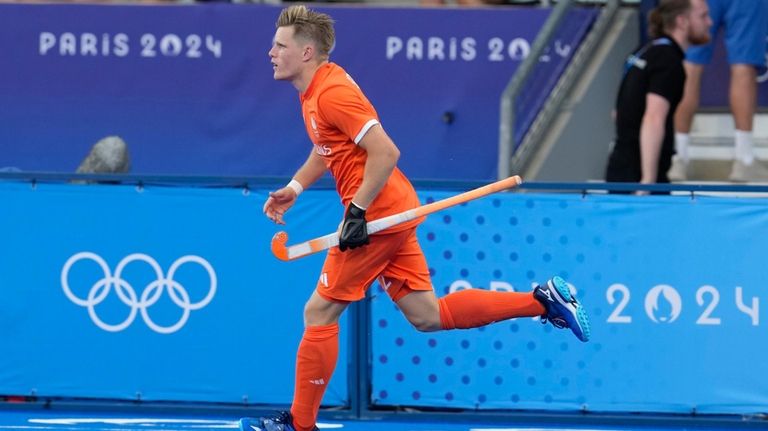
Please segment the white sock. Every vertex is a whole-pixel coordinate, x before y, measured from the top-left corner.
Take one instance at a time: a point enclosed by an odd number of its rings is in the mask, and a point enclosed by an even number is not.
[[[688,150],[690,139],[690,135],[687,133],[675,133],[675,148],[677,157],[685,163],[689,163],[689,154]]]
[[[753,135],[751,131],[735,130],[735,158],[746,165],[750,165],[754,162],[753,139]]]

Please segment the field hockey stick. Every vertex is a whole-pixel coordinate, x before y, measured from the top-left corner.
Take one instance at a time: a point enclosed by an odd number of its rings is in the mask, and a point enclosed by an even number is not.
[[[507,189],[513,188],[522,183],[522,178],[516,175],[493,183],[438,201],[396,214],[384,217],[367,223],[367,232],[372,234],[435,212]],[[288,234],[284,231],[279,231],[273,237],[271,243],[271,250],[278,259],[285,261],[291,261],[338,245],[339,241],[338,231],[291,246],[287,246]]]

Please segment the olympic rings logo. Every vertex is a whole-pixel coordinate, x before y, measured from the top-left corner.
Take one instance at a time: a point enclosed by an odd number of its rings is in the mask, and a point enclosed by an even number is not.
[[[77,305],[87,308],[91,320],[101,329],[111,332],[119,332],[131,325],[139,311],[145,323],[154,331],[163,334],[171,334],[182,328],[186,323],[192,311],[201,309],[210,303],[216,292],[217,282],[216,274],[209,262],[199,256],[189,255],[177,259],[170,267],[166,276],[155,259],[145,254],[139,253],[130,254],[119,262],[113,275],[104,259],[92,252],[79,252],[68,259],[64,265],[61,275],[61,284],[67,298]],[[179,268],[186,263],[195,263],[203,267],[208,273],[210,284],[208,294],[200,301],[192,303],[188,292],[180,283],[174,280],[174,276]],[[69,286],[69,273],[72,266],[82,260],[90,260],[98,264],[103,272],[103,277],[94,283],[85,299],[77,297]],[[170,326],[162,326],[154,323],[147,310],[158,301],[166,289],[174,304],[182,309],[182,314],[178,322]],[[131,309],[128,316],[123,322],[113,325],[105,322],[96,314],[96,307],[106,299],[113,287],[120,301]],[[156,279],[143,288],[140,298],[132,285],[121,277],[127,265],[137,261],[147,263],[154,271]]]

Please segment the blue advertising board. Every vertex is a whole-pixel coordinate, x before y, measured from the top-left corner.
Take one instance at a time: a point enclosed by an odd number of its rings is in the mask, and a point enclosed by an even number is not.
[[[280,7],[264,5],[205,4],[184,5],[0,4],[0,50],[14,65],[0,69],[0,151],[0,167],[32,171],[74,172],[93,144],[105,136],[118,135],[127,142],[134,174],[289,176],[302,164],[311,148],[302,122],[297,91],[287,82],[274,82],[268,55]],[[528,54],[533,41],[551,11],[545,8],[419,8],[317,7],[335,18],[337,42],[330,58],[349,71],[377,109],[384,127],[403,151],[400,167],[415,179],[491,179],[496,177],[500,95],[519,65]],[[540,86],[521,121],[529,123],[599,12],[593,8],[575,8],[545,61],[552,76],[539,75]]]
[[[0,258],[0,284],[4,297],[0,305],[0,394],[152,401],[205,402],[241,404],[289,404],[292,400],[295,352],[303,332],[302,306],[314,289],[323,256],[314,256],[288,265],[272,257],[269,246],[275,226],[260,213],[266,192],[243,193],[240,189],[206,189],[89,185],[0,183],[0,228],[3,240]],[[323,403],[330,406],[348,405],[348,324],[341,322],[339,367],[329,386]],[[315,220],[314,231],[336,224],[339,216],[315,203],[325,192],[316,192],[299,204],[297,212]]]
[[[607,196],[512,194],[472,202],[431,217],[421,226],[419,238],[428,259],[438,297],[459,289],[476,288],[524,292],[558,274],[568,280],[592,317],[592,340],[580,343],[568,330],[558,330],[528,318],[504,321],[485,328],[418,334],[382,293],[374,295],[372,315],[372,404],[379,406],[404,406],[476,409],[527,409],[560,411],[748,414],[768,411],[768,368],[761,358],[766,344],[766,314],[760,306],[766,299],[763,240],[768,234],[767,200],[679,196],[642,198]],[[429,194],[434,200],[445,196],[444,191]]]
[[[654,413],[751,414],[768,411],[768,368],[760,359],[765,342],[763,243],[768,223],[764,198],[743,199],[699,196],[654,196],[644,197],[562,194],[499,194],[429,216],[418,231],[438,296],[467,288],[525,291],[557,274],[568,280],[592,318],[592,340],[582,344],[570,333],[525,317],[472,330],[420,333],[412,328],[377,285],[371,295],[370,404],[375,407],[398,407]],[[5,295],[0,307],[0,394],[107,399],[273,405],[290,403],[293,391],[294,357],[302,331],[302,306],[318,280],[322,254],[287,263],[276,260],[269,251],[270,236],[278,229],[260,213],[266,192],[233,189],[111,185],[31,184],[0,182],[0,227],[4,241],[0,263],[0,285]],[[326,205],[337,198],[332,190],[310,190],[285,217],[291,244],[325,234],[336,227],[343,210]],[[354,366],[360,352],[348,335],[350,326],[363,324],[346,318],[341,324],[339,364],[323,401],[326,406],[349,406],[351,385],[361,387]],[[445,197],[452,192],[422,190],[419,198],[425,202]]]

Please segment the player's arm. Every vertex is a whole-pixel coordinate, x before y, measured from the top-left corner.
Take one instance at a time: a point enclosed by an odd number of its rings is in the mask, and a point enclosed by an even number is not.
[[[297,197],[304,189],[309,187],[313,184],[324,174],[327,169],[323,160],[313,149],[305,162],[286,186],[270,193],[268,198],[264,205],[263,210],[266,216],[271,220],[278,224],[285,224],[283,216],[287,211],[295,202]]]
[[[322,177],[326,173],[327,168],[323,159],[313,148],[311,151],[309,156],[303,165],[292,178],[300,183],[303,189],[305,189],[309,187]]]
[[[353,198],[353,202],[361,208],[367,208],[372,202],[381,190],[390,176],[396,165],[400,155],[400,151],[391,139],[386,133],[379,123],[369,129],[357,145],[367,152],[367,158],[365,166],[363,180],[357,192]]]
[[[640,136],[641,169],[642,171],[641,182],[646,184],[655,183],[658,175],[658,165],[665,132],[665,126],[666,118],[670,108],[668,100],[661,96],[654,93],[648,93],[646,96],[646,109],[641,123]]]
[[[380,124],[376,124],[368,130],[358,144],[367,153],[367,157],[363,175],[363,180],[351,202],[348,206],[340,228],[339,241],[339,250],[353,249],[368,244],[369,240],[366,225],[365,211],[384,186],[395,167],[400,153],[394,143],[384,131]]]

